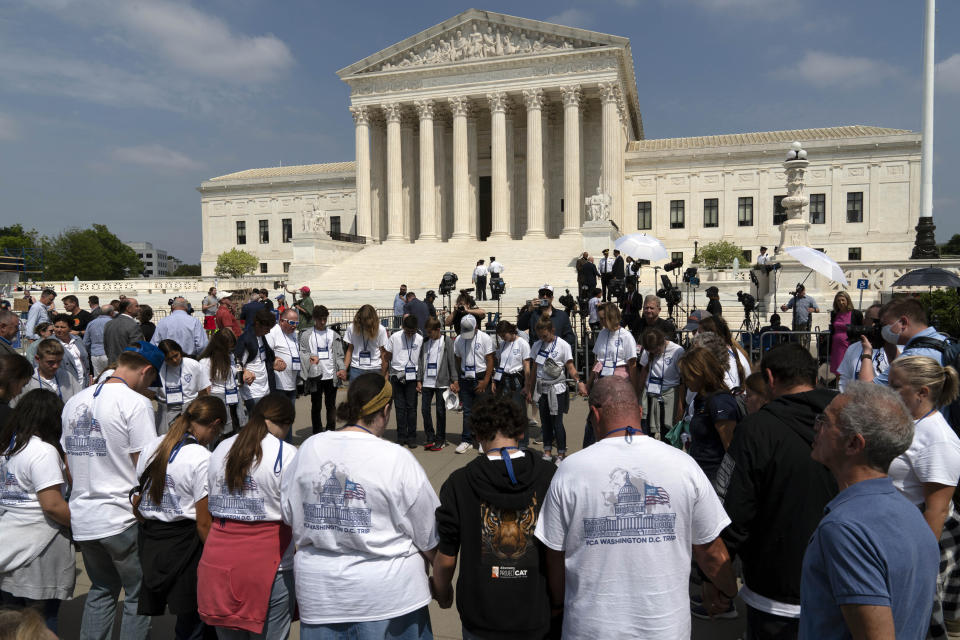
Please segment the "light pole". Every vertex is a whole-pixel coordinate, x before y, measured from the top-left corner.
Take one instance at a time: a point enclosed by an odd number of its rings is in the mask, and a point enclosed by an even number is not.
[[[921,186],[921,208],[918,224],[915,228],[917,239],[910,259],[934,259],[939,257],[939,251],[935,239],[935,226],[933,220],[933,139],[934,123],[935,15],[935,0],[926,0],[923,72],[924,80],[922,110]]]

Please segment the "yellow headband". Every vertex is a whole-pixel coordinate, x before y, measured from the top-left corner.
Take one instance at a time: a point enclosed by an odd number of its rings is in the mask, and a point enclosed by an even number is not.
[[[384,377],[384,385],[380,392],[363,406],[360,412],[360,416],[367,416],[377,412],[389,404],[392,398],[392,386],[389,380]]]

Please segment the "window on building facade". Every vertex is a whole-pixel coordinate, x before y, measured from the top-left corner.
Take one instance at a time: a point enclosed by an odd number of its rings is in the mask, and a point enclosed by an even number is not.
[[[810,206],[810,224],[825,224],[825,194],[811,194],[809,208]]]
[[[153,254],[151,253],[147,253],[145,257],[148,258],[153,258]]]
[[[139,259],[143,259],[144,257],[143,253],[138,253],[137,255]]]
[[[285,273],[289,273],[290,264],[292,263],[288,262],[283,262],[282,264],[283,272]]]
[[[753,226],[753,197],[738,197],[738,226]]]
[[[246,244],[246,234],[245,221],[236,221],[236,244],[241,245]]]
[[[330,232],[333,233],[338,234],[342,233],[341,228],[341,216],[330,216]]]
[[[269,220],[259,220],[259,240],[260,244],[269,244]]]
[[[683,229],[685,226],[685,201],[681,200],[670,200],[670,229]]]
[[[268,273],[268,263],[259,263],[260,273],[264,274]]]
[[[780,225],[785,221],[787,216],[785,208],[782,205],[782,201],[786,196],[782,195],[774,196],[773,221],[773,225]]]
[[[703,200],[704,214],[704,219],[703,226],[706,228],[716,228],[719,224],[719,200],[716,198],[708,198]]]
[[[642,201],[637,203],[637,228],[640,230],[652,230],[652,203],[649,201]]]
[[[849,247],[848,250],[848,260],[854,261],[854,260],[858,261],[861,260],[861,247]]]
[[[863,222],[863,192],[847,192],[847,223],[859,223]]]
[[[744,257],[744,264],[752,264],[752,250],[742,250],[742,253]]]
[[[292,218],[282,218],[282,243],[290,243],[292,240]]]
[[[671,252],[671,261],[683,261],[683,253],[684,252],[681,251],[677,252]]]

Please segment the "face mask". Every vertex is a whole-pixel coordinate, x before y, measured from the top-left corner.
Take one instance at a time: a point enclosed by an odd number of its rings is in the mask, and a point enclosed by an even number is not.
[[[881,330],[881,334],[885,342],[894,345],[898,344],[900,334],[896,333],[891,329],[892,325],[884,325]]]

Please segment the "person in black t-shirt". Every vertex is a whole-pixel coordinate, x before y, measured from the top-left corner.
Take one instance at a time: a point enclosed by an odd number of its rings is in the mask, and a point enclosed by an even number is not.
[[[713,316],[722,316],[722,306],[719,300],[719,291],[717,287],[711,286],[704,291],[708,298],[707,311]]]

